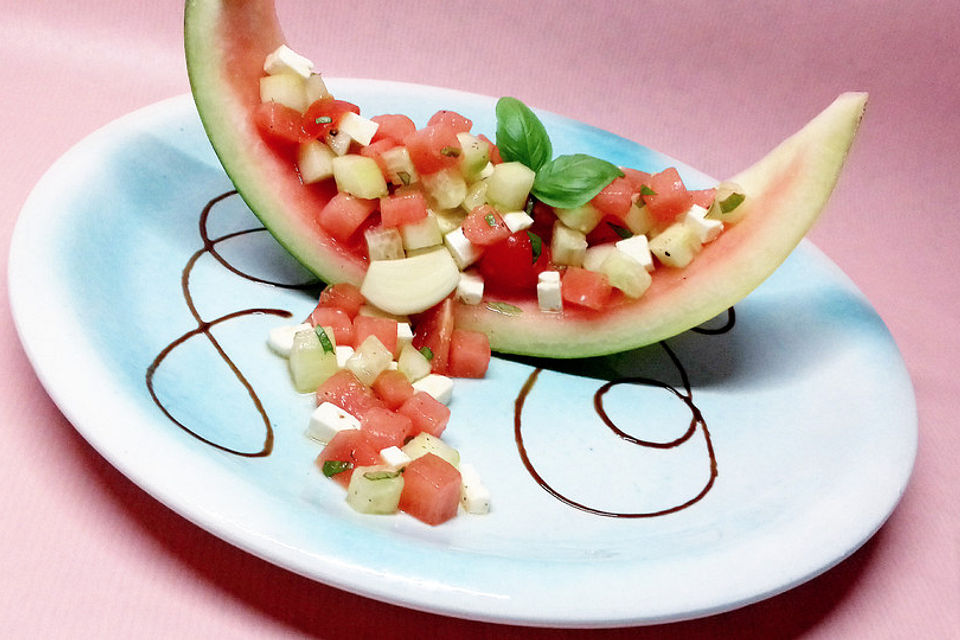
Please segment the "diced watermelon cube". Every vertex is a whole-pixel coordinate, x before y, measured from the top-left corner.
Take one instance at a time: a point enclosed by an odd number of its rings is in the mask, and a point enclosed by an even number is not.
[[[677,216],[688,210],[693,203],[693,198],[684,185],[676,168],[672,167],[649,177],[648,186],[655,193],[642,195],[643,200],[651,214],[659,223],[672,223]]]
[[[276,102],[271,101],[257,105],[254,115],[254,121],[261,132],[270,141],[286,143],[299,143],[301,132],[300,126],[301,114],[294,109]]]
[[[627,214],[632,203],[632,196],[634,192],[631,182],[626,177],[617,177],[598,194],[592,199],[591,204],[604,215],[611,216],[622,220]]]
[[[353,320],[355,346],[359,347],[369,335],[374,335],[388,351],[396,356],[398,339],[398,322],[391,318],[387,318],[358,315]]]
[[[488,246],[504,240],[512,234],[504,222],[499,212],[489,204],[474,208],[463,221],[462,228],[464,235],[472,244],[479,246]]]
[[[488,337],[484,333],[473,331],[456,329],[452,332],[447,375],[456,377],[481,378],[485,376],[491,356],[491,350]]]
[[[624,178],[630,183],[631,189],[633,194],[639,194],[643,186],[649,184],[650,174],[645,172],[630,168],[622,167],[621,170],[624,174]]]
[[[371,389],[362,383],[349,370],[343,369],[330,376],[317,390],[316,395],[318,405],[324,402],[330,402],[360,419],[369,409],[385,407],[383,401],[378,398]]]
[[[562,299],[568,302],[596,310],[602,309],[607,303],[610,297],[612,288],[605,274],[577,267],[568,267],[563,274],[561,284]]]
[[[349,283],[338,283],[326,287],[320,294],[317,306],[338,308],[342,310],[352,319],[356,316],[360,308],[365,304],[365,300],[358,287]]]
[[[348,314],[340,308],[321,306],[318,305],[311,313],[308,319],[308,323],[315,327],[319,326],[324,327],[332,327],[337,345],[354,345],[354,330],[353,323]]]
[[[429,453],[414,460],[407,465],[404,472],[404,487],[400,496],[399,509],[430,525],[438,525],[456,516],[459,505],[461,478],[459,471],[452,465],[434,454]]]
[[[408,116],[400,114],[385,114],[372,117],[371,120],[379,125],[378,129],[372,138],[371,144],[383,139],[389,139],[394,141],[397,145],[402,144],[405,138],[416,131],[416,125]]]
[[[414,165],[418,172],[422,175],[432,174],[446,168],[456,166],[458,162],[461,149],[459,140],[456,135],[457,131],[445,123],[441,123],[423,128],[406,137],[404,141]]]
[[[398,189],[395,193],[380,200],[381,216],[381,224],[386,227],[397,227],[405,224],[416,223],[426,218],[428,214],[426,198],[421,191],[413,189]]]
[[[379,200],[362,199],[340,192],[332,198],[320,212],[318,217],[320,226],[338,240],[345,241],[356,231],[377,208]]]
[[[323,471],[324,463],[330,461],[346,463],[350,466],[340,473],[330,476],[345,487],[348,486],[354,467],[371,465],[380,463],[379,450],[367,434],[361,430],[355,429],[350,429],[338,432],[324,448],[316,459],[317,466]]]
[[[716,191],[715,187],[710,189],[698,190],[691,190],[689,193],[693,200],[693,204],[700,206],[708,210],[712,204],[716,195]]]
[[[413,427],[412,420],[405,415],[383,408],[374,408],[367,411],[361,419],[361,428],[378,451],[391,446],[401,446],[409,435]]]
[[[385,138],[369,144],[360,149],[360,154],[364,156],[372,158],[376,163],[386,178],[387,175],[387,167],[382,156],[383,152],[395,147],[397,143],[391,139]]]
[[[404,402],[414,395],[414,389],[408,378],[401,371],[387,369],[380,374],[374,382],[372,386],[373,390],[389,409],[394,410],[398,409]]]
[[[469,132],[472,127],[472,121],[456,112],[448,110],[442,110],[435,113],[428,121],[428,126],[440,124],[444,124],[450,127],[457,133],[464,132]]]
[[[449,420],[451,412],[449,408],[444,405],[427,393],[422,391],[418,391],[400,406],[397,412],[410,418],[413,424],[410,434],[414,436],[422,432],[438,437],[442,434]]]
[[[453,304],[451,297],[446,299],[420,315],[415,322],[416,329],[412,345],[418,349],[428,348],[430,352],[430,358],[431,370],[436,373],[445,373],[447,365],[451,335],[454,327]]]

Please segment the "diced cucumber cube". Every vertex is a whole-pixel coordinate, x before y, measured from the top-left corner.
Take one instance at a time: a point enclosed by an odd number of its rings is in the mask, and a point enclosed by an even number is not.
[[[606,243],[589,247],[586,251],[582,266],[586,269],[593,271],[600,271],[601,266],[611,252],[617,249],[615,243]]]
[[[374,159],[356,154],[348,154],[332,159],[334,177],[339,191],[344,192],[359,198],[370,199],[382,197],[388,195],[388,189],[382,172]]]
[[[408,455],[411,459],[416,459],[429,453],[431,453],[443,459],[455,467],[459,467],[460,457],[459,452],[439,438],[425,432],[421,432],[402,447],[402,451]]]
[[[460,171],[467,183],[471,183],[480,179],[480,175],[489,162],[489,144],[467,132],[461,132],[456,135],[461,145],[461,154],[459,159]]]
[[[260,98],[262,103],[273,102],[281,104],[297,111],[303,113],[308,105],[305,89],[305,82],[302,76],[291,73],[283,73],[275,75],[270,75],[260,78]]]
[[[304,184],[311,184],[329,178],[333,176],[333,160],[337,155],[326,145],[316,139],[300,144],[298,151],[298,160],[297,164],[301,179]]]
[[[335,351],[336,345],[333,331],[331,327],[322,327],[317,329],[309,328],[298,331],[295,335],[288,362],[294,386],[298,392],[305,393],[313,392],[328,378],[338,370],[337,360]]]
[[[604,215],[589,202],[574,209],[565,209],[555,208],[554,211],[559,220],[568,227],[582,232],[586,234],[590,233],[599,223]]]
[[[431,373],[431,365],[429,360],[416,348],[409,344],[402,346],[398,360],[398,370],[406,376],[409,381],[414,382],[423,378]]]
[[[396,228],[379,226],[365,230],[364,237],[368,251],[368,256],[371,261],[378,260],[392,260],[405,258],[405,254],[401,234]]]
[[[305,91],[308,106],[320,99],[328,98],[332,98],[320,74],[315,73],[305,80]]]
[[[551,246],[551,252],[552,260],[556,265],[581,266],[585,257],[587,246],[587,242],[585,234],[579,231],[571,229],[558,220],[554,225]]]
[[[465,196],[460,206],[467,213],[471,212],[475,208],[483,205],[487,202],[486,197],[488,189],[488,184],[486,180],[481,180],[469,185]]]
[[[441,210],[434,211],[442,236],[445,235],[461,226],[468,212],[458,208],[459,209]]]
[[[348,488],[346,502],[355,510],[361,513],[374,514],[391,514],[397,511],[401,493],[404,485],[404,479],[401,471],[386,465],[375,465],[373,466],[361,466],[354,468]]]
[[[709,209],[706,218],[719,220],[726,224],[733,224],[739,221],[747,212],[747,208],[742,205],[746,198],[744,190],[737,183],[727,182],[718,184],[714,201]]]
[[[649,241],[649,249],[663,265],[678,268],[682,268],[691,262],[701,246],[693,231],[683,223],[674,223]]]
[[[393,359],[393,355],[380,341],[376,336],[370,334],[357,348],[352,356],[346,361],[345,368],[353,373],[360,382],[368,386],[372,385],[376,379],[388,366]]]
[[[461,205],[467,193],[467,184],[457,168],[452,167],[421,177],[421,182],[428,196],[437,209],[452,209]]]
[[[428,210],[427,216],[419,221],[412,223],[405,224],[400,226],[399,231],[402,238],[403,247],[407,250],[415,250],[438,245],[443,242],[443,238],[437,218],[437,217],[432,211]]]
[[[620,290],[629,297],[638,298],[643,295],[652,282],[652,276],[640,262],[630,257],[620,250],[615,248],[605,259],[600,267],[599,272],[606,274],[611,285]]]
[[[404,186],[419,182],[419,176],[414,166],[410,157],[409,152],[405,146],[399,146],[386,150],[380,155],[384,163],[389,181],[396,186]]]
[[[534,171],[519,162],[506,162],[495,165],[493,174],[486,179],[488,185],[487,194],[487,202],[504,211],[523,210],[536,176]]]
[[[655,230],[655,221],[650,214],[647,206],[639,206],[635,203],[633,203],[624,219],[624,223],[627,229],[635,235],[651,235],[651,231]]]

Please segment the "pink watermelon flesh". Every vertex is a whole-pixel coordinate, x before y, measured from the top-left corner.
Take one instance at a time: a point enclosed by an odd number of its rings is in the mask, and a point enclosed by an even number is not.
[[[817,219],[834,187],[864,111],[867,96],[863,93],[844,93],[803,128],[754,165],[730,179],[747,193],[745,217],[703,248],[691,264],[681,270],[659,267],[647,292],[638,300],[625,300],[599,312],[569,307],[560,315],[540,313],[535,299],[501,299],[520,308],[520,314],[506,314],[493,307],[456,304],[456,327],[487,333],[493,351],[561,358],[593,356],[640,347],[676,335],[705,322],[741,300],[777,269]],[[284,41],[272,0],[188,0],[185,17],[185,43],[191,86],[201,119],[224,168],[249,206],[284,246],[309,269],[328,282],[361,283],[367,265],[362,253],[333,239],[318,226],[315,214],[334,193],[328,188],[304,187],[287,159],[264,142],[251,116],[259,100],[259,83],[264,57]]]

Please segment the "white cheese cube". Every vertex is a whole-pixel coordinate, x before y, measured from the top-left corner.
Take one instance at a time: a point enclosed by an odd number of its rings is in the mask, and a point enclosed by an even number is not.
[[[444,235],[444,243],[460,269],[463,270],[478,259],[481,253],[479,249],[468,240],[460,227]]]
[[[649,248],[649,242],[645,235],[641,234],[616,242],[616,248],[631,258],[638,262],[649,272],[655,269],[652,255]]]
[[[459,469],[461,476],[461,487],[460,496],[461,504],[466,512],[472,514],[487,514],[490,509],[491,495],[488,489],[483,483],[477,470],[470,463],[461,463]]]
[[[511,232],[513,233],[530,228],[535,220],[523,211],[515,211],[502,214],[502,219]]]
[[[708,211],[699,205],[693,205],[684,215],[683,220],[683,224],[692,229],[698,239],[702,244],[712,241],[720,234],[723,229],[723,223],[719,220],[711,218],[706,218]]]
[[[346,345],[336,345],[335,352],[339,369],[345,368],[346,364],[350,357],[354,355],[354,351],[353,347]]]
[[[551,312],[560,312],[563,308],[559,272],[555,271],[545,271],[540,273],[538,277],[537,292],[539,306],[542,311]]]
[[[449,403],[452,397],[452,393],[454,384],[452,379],[442,375],[431,373],[412,383],[413,388],[417,391],[424,391],[433,397],[438,401],[445,405]]]
[[[413,460],[397,446],[392,446],[384,449],[380,450],[379,454],[384,463],[395,468],[401,468]]]
[[[311,414],[307,431],[308,437],[323,443],[327,443],[338,433],[345,430],[360,428],[360,422],[356,417],[330,402],[323,402]]]
[[[293,347],[294,337],[298,331],[312,329],[311,325],[307,324],[283,326],[272,328],[268,335],[268,346],[277,354],[283,357],[289,357],[291,351]]]
[[[456,292],[456,298],[466,304],[475,305],[479,304],[482,299],[484,288],[484,281],[481,275],[471,272],[461,272],[459,281]]]
[[[405,322],[398,322],[397,329],[397,352],[402,349],[404,345],[412,343],[413,336],[413,332],[410,324]]]
[[[272,75],[287,73],[294,73],[301,76],[305,79],[309,78],[313,70],[314,66],[313,62],[307,58],[297,53],[284,44],[279,47],[267,56],[264,63],[263,69],[267,74]]]
[[[373,121],[363,117],[353,112],[347,112],[342,116],[338,126],[340,130],[345,132],[355,141],[364,146],[368,145],[379,128],[379,124]]]

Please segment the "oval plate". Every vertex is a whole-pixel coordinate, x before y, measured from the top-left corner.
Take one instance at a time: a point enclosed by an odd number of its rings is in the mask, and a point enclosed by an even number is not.
[[[719,473],[704,499],[672,515],[635,519],[599,517],[571,508],[542,490],[523,467],[514,438],[514,399],[535,366],[545,366],[524,407],[523,438],[532,464],[552,485],[575,500],[614,511],[658,511],[692,498],[711,476],[704,431],[668,451],[627,445],[604,429],[593,408],[593,395],[607,379],[640,374],[680,389],[680,370],[661,345],[604,358],[556,363],[493,359],[487,379],[458,381],[446,438],[480,471],[494,498],[489,516],[463,516],[430,528],[406,516],[366,516],[350,511],[340,487],[322,477],[312,463],[320,447],[303,436],[313,397],[293,393],[285,362],[268,352],[264,338],[271,327],[288,322],[268,313],[242,315],[217,323],[211,332],[262,400],[276,439],[271,456],[247,458],[225,453],[177,427],[155,404],[144,381],[148,368],[165,346],[199,328],[182,295],[181,278],[188,261],[196,257],[188,287],[199,316],[207,322],[250,308],[282,309],[304,318],[315,302],[310,294],[251,281],[225,267],[270,281],[302,282],[309,278],[264,232],[232,233],[260,226],[238,197],[228,195],[212,207],[205,228],[211,240],[205,252],[198,222],[205,204],[231,189],[203,133],[190,98],[184,95],[135,112],[94,133],[62,157],[40,181],[23,208],[12,243],[9,268],[11,305],[24,347],[47,391],[81,434],[113,465],[163,503],[223,539],[292,571],[358,594],[422,610],[480,620],[544,626],[615,626],[665,622],[722,612],[774,595],[823,572],[862,545],[889,516],[907,484],[916,451],[917,425],[913,391],[901,357],[880,318],[840,270],[806,241],[772,277],[737,307],[737,324],[723,335],[685,334],[667,342],[690,381],[692,400],[708,425]],[[169,412],[207,441],[252,453],[262,448],[266,430],[246,391],[204,335],[193,335],[164,359],[154,378],[158,398]],[[332,90],[357,102],[366,114],[406,112],[421,125],[440,106],[473,117],[476,130],[493,134],[494,98],[401,83],[333,79]],[[604,409],[637,437],[666,442],[684,432],[691,420],[688,407],[662,387],[620,385],[605,396]],[[542,112],[557,154],[584,151],[623,164],[651,170],[678,164],[666,156],[586,125]],[[711,179],[679,164],[691,189],[710,186]]]

